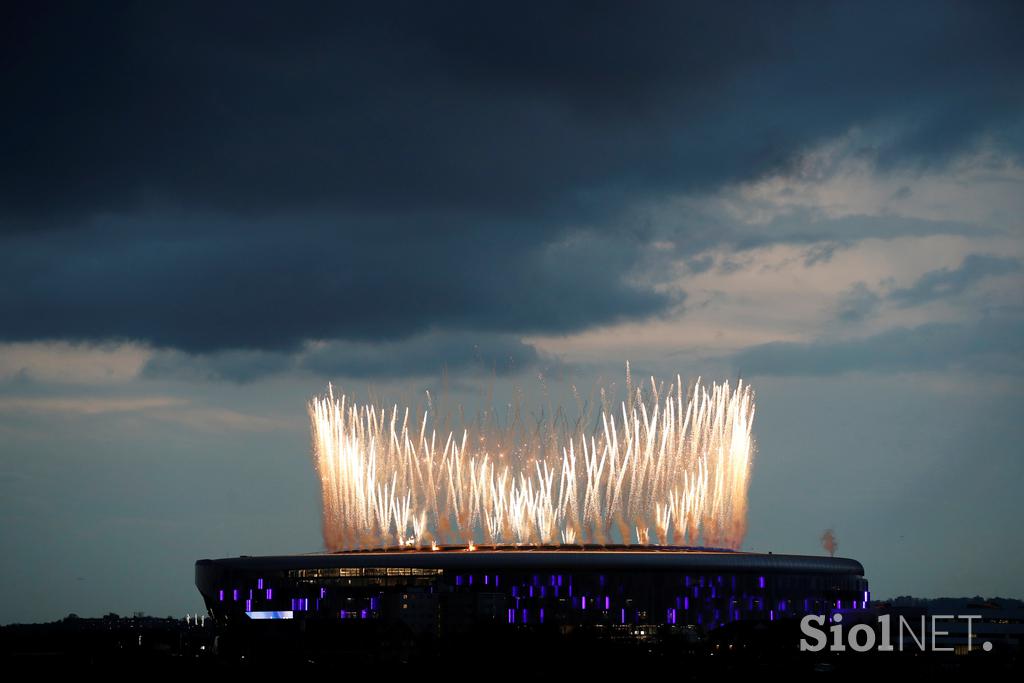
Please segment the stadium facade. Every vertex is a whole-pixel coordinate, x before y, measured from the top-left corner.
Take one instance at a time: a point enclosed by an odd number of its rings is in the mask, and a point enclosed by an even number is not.
[[[448,638],[478,630],[566,632],[577,628],[612,638],[685,629],[703,634],[736,622],[769,622],[814,614],[868,610],[870,596],[862,565],[851,559],[652,546],[608,546],[498,547],[444,547],[431,551],[404,549],[204,560],[196,561],[196,584],[219,627],[237,643],[273,633],[381,632],[401,632],[408,638]]]

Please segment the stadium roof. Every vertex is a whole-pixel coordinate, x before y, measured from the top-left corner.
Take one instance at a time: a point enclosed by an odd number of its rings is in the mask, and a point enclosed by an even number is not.
[[[753,553],[713,549],[654,546],[544,546],[540,547],[488,546],[469,551],[466,547],[445,546],[436,550],[397,549],[274,556],[249,556],[197,561],[197,567],[214,568],[224,571],[277,571],[308,569],[391,567],[396,568],[435,568],[455,570],[496,570],[521,569],[554,570],[655,570],[693,572],[747,572],[864,575],[863,566],[854,559],[816,556]]]

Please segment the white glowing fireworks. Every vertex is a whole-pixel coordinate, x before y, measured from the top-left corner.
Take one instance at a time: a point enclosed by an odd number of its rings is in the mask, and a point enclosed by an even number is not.
[[[355,404],[330,392],[309,402],[314,456],[322,487],[325,545],[332,550],[395,546],[436,547],[438,543],[534,545],[538,544],[627,543],[739,547],[746,529],[747,493],[754,451],[751,429],[754,415],[753,391],[741,381],[733,391],[728,382],[707,387],[698,381],[686,392],[679,377],[666,391],[652,377],[649,388],[631,387],[627,370],[627,400],[614,410],[607,405],[594,420],[584,414],[572,424],[562,416],[527,428],[517,412],[504,428],[486,419],[453,431],[431,423],[430,408],[418,416],[407,408]]]

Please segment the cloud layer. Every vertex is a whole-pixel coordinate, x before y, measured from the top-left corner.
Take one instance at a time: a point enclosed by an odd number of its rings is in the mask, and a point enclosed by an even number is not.
[[[807,152],[857,127],[864,146],[849,151],[883,168],[934,168],[987,139],[1012,156],[1021,151],[1021,7],[1017,4],[914,3],[886,9],[812,3],[694,8],[674,3],[528,6],[400,3],[364,8],[306,5],[279,11],[242,5],[156,7],[129,3],[112,10],[78,5],[60,13],[25,4],[3,21],[2,66],[9,106],[0,115],[0,140],[5,156],[0,185],[0,340],[128,340],[194,354],[296,350],[311,341],[395,342],[435,330],[453,334],[562,334],[678,312],[686,296],[668,283],[662,258],[695,255],[722,243],[745,249],[781,241],[824,244],[807,257],[811,266],[860,233],[963,232],[963,225],[846,219],[859,225],[789,218],[755,229],[654,215],[644,209],[678,195],[699,195],[773,174],[828,173]]]
[[[743,374],[814,376],[839,374],[847,372],[890,373],[905,372],[962,370],[1016,375],[1024,371],[1024,324],[1019,319],[1007,320],[986,319],[976,324],[951,324],[933,323],[911,328],[897,328],[861,339],[843,340],[822,340],[806,343],[776,342],[750,347],[732,358],[735,365]]]

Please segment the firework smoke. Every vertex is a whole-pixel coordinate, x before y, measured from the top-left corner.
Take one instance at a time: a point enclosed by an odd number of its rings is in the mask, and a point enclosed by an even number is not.
[[[355,404],[331,390],[309,402],[314,456],[322,488],[324,542],[329,550],[360,549],[401,545],[427,548],[439,543],[535,544],[626,543],[739,547],[746,529],[747,493],[754,451],[751,430],[754,414],[753,391],[741,381],[733,391],[727,383],[708,387],[698,382],[685,392],[680,379],[666,389],[651,378],[650,387],[632,387],[627,366],[627,400],[613,408],[602,390],[601,414],[570,421],[562,410],[530,427],[516,407],[503,428],[488,414],[457,430],[443,428],[449,421],[432,422],[430,399],[421,416],[408,408]]]
[[[824,531],[821,537],[821,543],[824,550],[829,553],[830,556],[834,556],[839,546],[839,544],[834,532],[833,529],[829,528]]]

